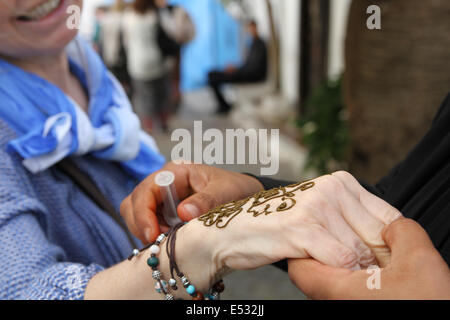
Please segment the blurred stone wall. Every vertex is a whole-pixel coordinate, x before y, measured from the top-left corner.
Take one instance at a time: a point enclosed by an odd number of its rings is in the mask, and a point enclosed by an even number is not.
[[[344,85],[344,100],[349,112],[351,136],[351,150],[349,156],[350,171],[357,177],[372,183],[382,177],[390,168],[403,159],[408,152],[420,139],[430,126],[432,119],[440,104],[450,90],[450,0],[353,0],[349,15],[346,43]],[[366,28],[367,6],[377,4],[381,9],[381,30],[370,30]]]

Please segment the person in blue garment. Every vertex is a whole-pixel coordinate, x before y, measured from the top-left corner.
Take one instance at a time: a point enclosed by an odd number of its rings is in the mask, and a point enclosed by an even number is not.
[[[165,161],[152,138],[141,130],[139,121],[118,81],[107,70],[93,49],[76,34],[78,30],[67,26],[69,5],[82,6],[82,0],[23,1],[5,0],[0,3],[0,144],[0,299],[75,299],[83,297],[86,285],[90,278],[104,269],[123,260],[138,243],[121,225],[119,217],[109,216],[73,178],[63,169],[62,162],[86,176],[117,212],[123,198],[130,193],[139,181],[162,166]]]

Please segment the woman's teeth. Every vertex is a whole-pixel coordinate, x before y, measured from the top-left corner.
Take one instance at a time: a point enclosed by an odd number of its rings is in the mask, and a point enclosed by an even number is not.
[[[50,14],[53,10],[57,8],[62,0],[50,0],[38,6],[26,13],[18,17],[19,20],[26,21],[36,21],[41,19],[45,17]]]

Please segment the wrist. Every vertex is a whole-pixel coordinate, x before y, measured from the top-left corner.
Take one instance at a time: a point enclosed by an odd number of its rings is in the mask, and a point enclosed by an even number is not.
[[[205,228],[196,218],[178,230],[176,248],[176,261],[179,268],[188,278],[198,291],[205,293],[209,291],[211,287],[229,271],[224,266],[218,257],[217,250],[219,246],[215,239],[219,239],[213,232]]]

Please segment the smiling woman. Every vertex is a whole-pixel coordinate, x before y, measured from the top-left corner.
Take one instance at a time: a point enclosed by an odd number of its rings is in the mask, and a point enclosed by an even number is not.
[[[55,10],[62,4],[62,0],[49,0],[49,1],[35,7],[29,11],[24,13],[18,17],[18,20],[25,21],[38,21],[43,19],[49,16],[54,12],[58,10]]]
[[[0,55],[22,58],[40,54],[54,53],[63,50],[66,45],[71,41],[76,34],[76,30],[71,30],[66,27],[66,22],[69,16],[66,9],[71,5],[76,5],[82,8],[82,0],[50,0],[26,1],[4,0],[0,2],[0,27],[2,39],[2,47],[0,50]]]
[[[93,275],[125,258],[136,240],[131,236],[113,211],[118,209],[120,202],[132,189],[138,181],[161,167],[164,162],[152,138],[141,131],[139,121],[119,83],[107,70],[93,49],[77,35],[77,29],[67,27],[67,21],[71,18],[70,7],[82,8],[83,0],[0,0],[0,216],[0,298],[39,298],[48,299],[83,298],[87,283]],[[15,253],[20,248],[26,258],[17,265],[9,262],[21,260]],[[92,194],[108,194],[99,200]],[[84,177],[84,184],[78,179]],[[87,188],[86,183],[94,189]],[[76,281],[72,281],[75,273]]]

